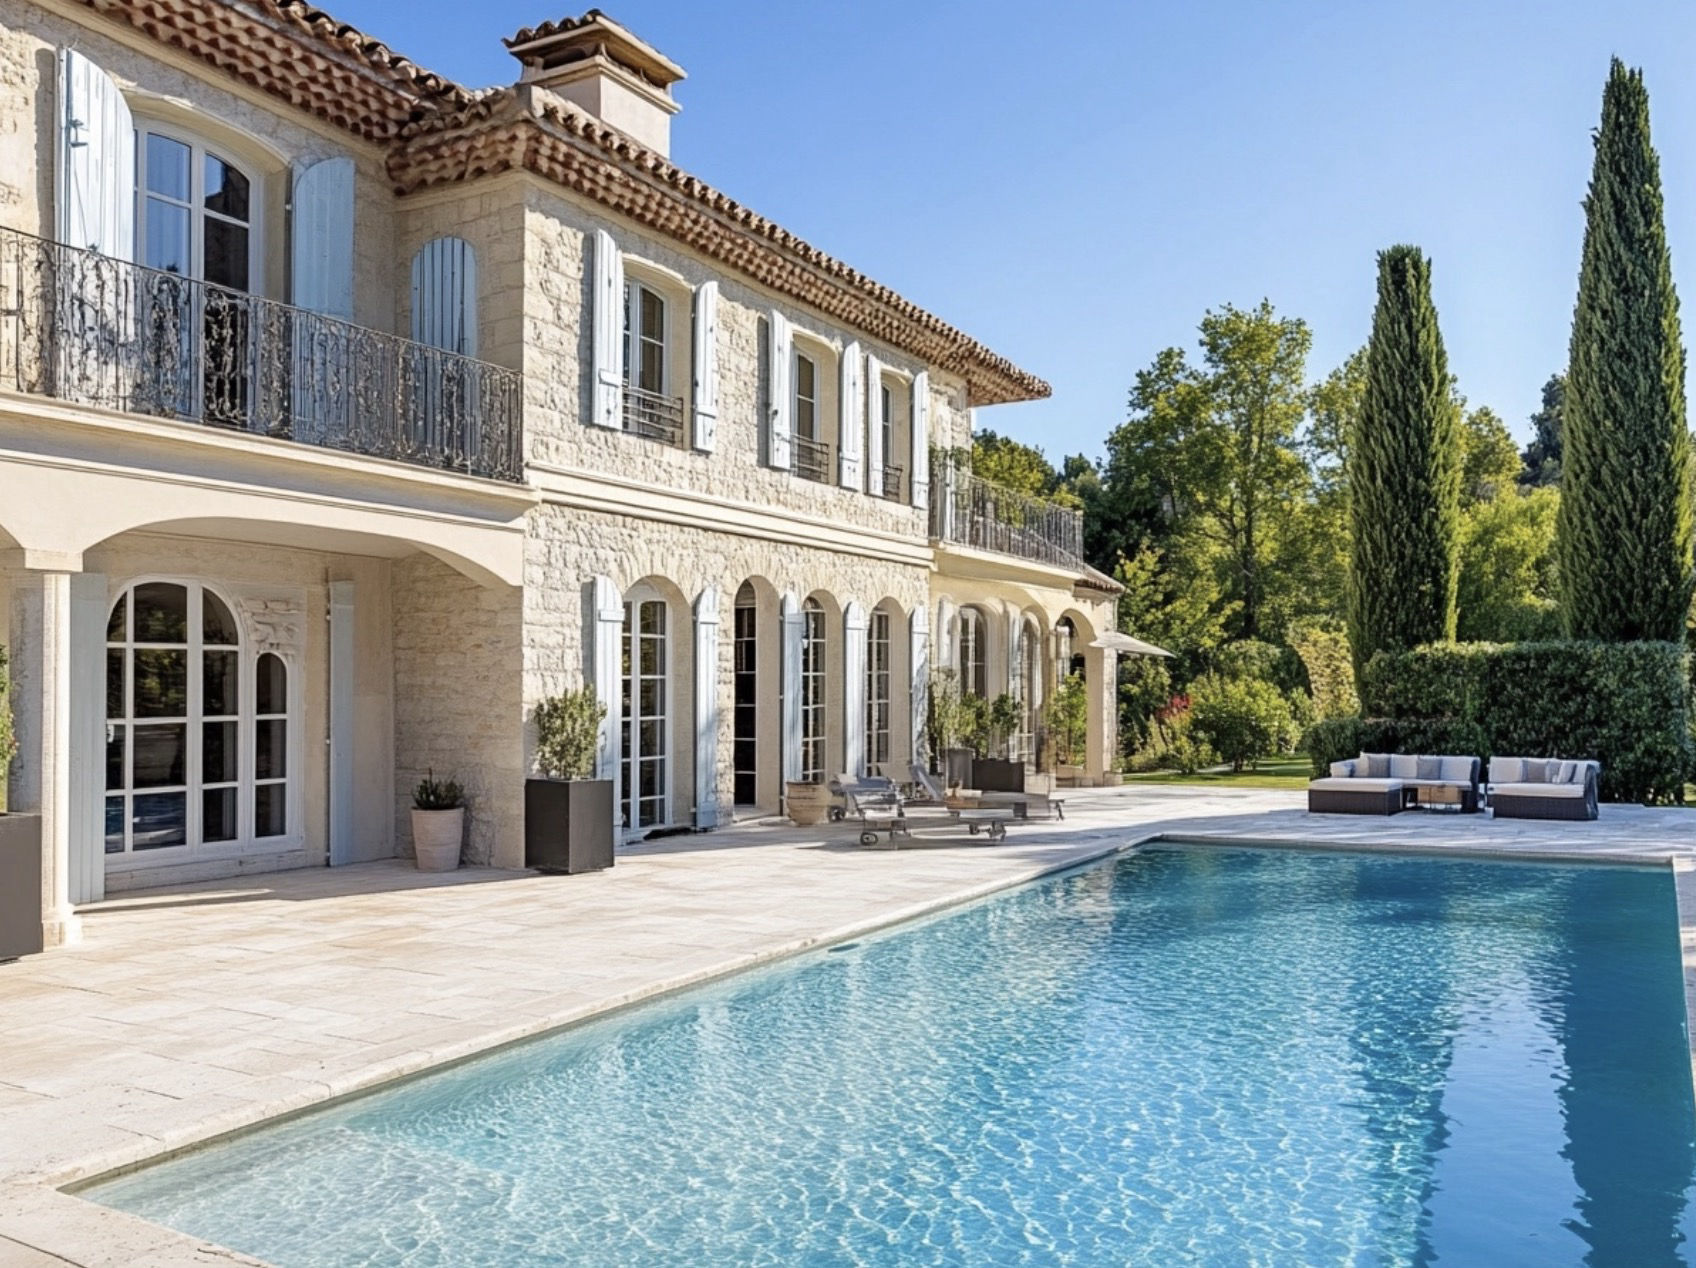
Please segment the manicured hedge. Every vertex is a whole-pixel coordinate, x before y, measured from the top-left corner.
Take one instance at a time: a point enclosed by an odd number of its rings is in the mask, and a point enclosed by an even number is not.
[[[1373,657],[1362,680],[1364,719],[1316,727],[1308,738],[1316,766],[1363,750],[1598,759],[1603,765],[1601,792],[1606,801],[1677,802],[1696,762],[1690,727],[1689,659],[1682,645],[1668,643],[1547,642],[1506,645],[1476,644],[1441,645]]]

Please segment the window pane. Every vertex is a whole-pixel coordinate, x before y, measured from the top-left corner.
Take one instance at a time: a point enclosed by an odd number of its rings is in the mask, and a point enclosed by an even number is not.
[[[641,360],[639,386],[642,390],[657,393],[664,392],[664,352],[663,345],[643,340],[641,348]]]
[[[137,727],[134,732],[133,787],[140,788],[182,785],[186,780],[187,725],[180,723]]]
[[[125,802],[122,796],[107,798],[105,804],[105,854],[123,853],[124,848],[125,810]]]
[[[204,279],[210,283],[241,291],[249,290],[249,232],[246,227],[209,217],[204,222]]]
[[[120,790],[125,788],[125,750],[126,728],[121,725],[108,724],[107,729],[106,760],[106,789],[111,790]]]
[[[641,753],[646,756],[662,756],[664,751],[664,723],[656,720],[641,723]]]
[[[661,673],[663,665],[663,640],[644,636],[640,641],[640,671],[642,675],[652,677]]]
[[[107,642],[125,642],[127,634],[128,593],[120,597],[113,607],[109,621],[107,635]]]
[[[661,602],[647,602],[641,606],[641,629],[644,634],[653,635],[663,635],[666,627],[665,614],[665,605]]]
[[[255,766],[254,777],[258,779],[279,778],[286,775],[286,722],[282,720],[265,720],[255,723]]]
[[[235,620],[227,605],[209,590],[203,590],[202,595],[203,614],[202,619],[202,639],[206,645],[235,646],[239,641]]]
[[[654,292],[643,289],[641,293],[641,312],[642,326],[641,333],[644,339],[663,342],[665,333],[665,320],[664,303]]]
[[[203,716],[210,717],[235,715],[239,710],[238,680],[239,664],[239,653],[235,651],[208,650],[203,653],[203,695],[201,709]]]
[[[187,590],[183,585],[161,582],[138,585],[134,590],[135,612],[135,641],[139,643],[164,643],[187,644]]]
[[[190,196],[189,182],[191,157],[190,147],[170,138],[150,133],[146,138],[146,155],[147,189],[186,202]]]
[[[814,362],[805,356],[796,356],[796,387],[798,395],[810,400],[815,397],[815,380],[816,368]]]
[[[134,669],[134,716],[139,718],[156,717],[178,717],[186,715],[187,652],[183,650],[137,649],[132,653]]]
[[[128,655],[122,648],[109,648],[107,652],[107,676],[106,717],[125,717],[124,669]]]
[[[203,805],[202,838],[203,842],[218,842],[234,840],[237,836],[237,790],[232,787],[205,791],[202,796]]]
[[[181,792],[162,794],[153,794],[134,797],[133,824],[133,847],[137,850],[160,848],[185,844],[186,840],[186,794]]]
[[[191,276],[189,248],[190,217],[187,209],[149,196],[144,210],[146,229],[142,263],[149,267],[182,276]]]
[[[238,753],[237,722],[206,722],[202,726],[202,782],[206,784],[233,782],[238,779]]]
[[[816,439],[816,429],[813,403],[809,400],[798,400],[796,408],[795,430],[797,435],[808,440]]]
[[[215,156],[207,154],[204,163],[204,205],[206,209],[245,222],[249,220],[249,180],[240,171]]]
[[[254,791],[255,833],[257,837],[280,836],[286,832],[286,784],[264,784],[256,787]]]
[[[260,714],[279,714],[287,712],[287,671],[281,658],[273,653],[264,653],[257,660],[256,712]]]
[[[665,708],[663,680],[651,679],[642,681],[640,688],[640,715],[645,718],[657,717],[663,714]]]

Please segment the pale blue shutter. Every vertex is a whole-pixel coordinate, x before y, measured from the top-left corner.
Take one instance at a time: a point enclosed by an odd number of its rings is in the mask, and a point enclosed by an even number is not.
[[[926,509],[929,505],[929,426],[930,404],[928,372],[921,370],[915,376],[912,383],[912,401],[911,474],[910,478],[911,502],[915,508]]]
[[[715,445],[720,383],[717,347],[717,316],[719,289],[717,281],[707,281],[696,288],[694,304],[693,355],[693,446],[700,452],[712,452]]]
[[[767,443],[767,465],[788,471],[792,466],[792,444],[794,403],[792,374],[793,364],[793,350],[790,324],[782,314],[774,310],[770,315],[768,348],[770,361]]]
[[[291,302],[298,307],[346,321],[353,320],[355,168],[351,158],[341,157],[322,160],[296,170],[293,181],[291,232]],[[418,264],[415,260],[415,303]]]
[[[927,607],[922,603],[913,608],[909,615],[910,644],[909,651],[910,683],[909,708],[911,754],[915,764],[924,763],[926,750],[925,727],[928,711],[928,697],[931,668],[931,651]]]
[[[718,821],[718,776],[719,686],[719,591],[712,585],[701,590],[694,603],[695,639],[694,644],[695,804],[695,825],[699,830],[715,827]]]
[[[590,423],[612,429],[623,429],[624,355],[624,274],[622,257],[611,234],[601,229],[595,233],[593,253],[592,353],[593,373],[593,394]]]
[[[844,616],[844,753],[843,760],[845,772],[854,776],[866,775],[868,617],[865,609],[856,599],[847,604]]]
[[[865,383],[869,432],[866,468],[866,490],[876,496],[883,496],[883,477],[885,461],[894,461],[894,455],[885,455],[884,448],[882,402],[882,362],[874,355],[868,353]]]
[[[474,357],[478,354],[476,253],[470,243],[458,237],[441,237],[425,243],[412,258],[412,338],[417,342],[457,354]]]
[[[61,54],[59,73],[60,132],[57,169],[57,235],[64,244],[128,261],[135,258],[135,142],[132,115],[120,90],[98,65],[72,49]]]
[[[844,488],[861,489],[861,465],[866,414],[864,366],[859,341],[851,341],[843,351],[840,364],[839,410],[840,414],[839,457],[839,484]]]

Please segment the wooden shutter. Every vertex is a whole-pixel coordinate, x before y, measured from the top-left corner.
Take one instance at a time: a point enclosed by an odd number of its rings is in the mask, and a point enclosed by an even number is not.
[[[624,328],[625,288],[622,256],[611,234],[599,229],[595,235],[593,253],[593,398],[589,421],[594,425],[619,430],[623,424],[624,365]]]
[[[858,489],[862,487],[861,463],[866,422],[864,365],[859,341],[851,341],[843,350],[840,361],[839,384],[839,483],[843,488]]]
[[[717,347],[717,319],[719,288],[717,281],[707,281],[696,288],[694,300],[693,395],[693,446],[700,452],[712,452],[716,442],[716,422],[719,398],[719,369]]]
[[[619,804],[622,767],[622,644],[624,629],[624,614],[621,594],[609,577],[597,575],[590,582],[590,613],[593,623],[592,636],[588,641],[588,679],[605,711],[597,731],[596,778],[613,780],[613,800],[615,807]]]
[[[865,762],[867,727],[867,658],[868,616],[862,605],[856,600],[848,603],[844,617],[844,759],[844,768],[850,775],[863,776],[866,772]]]
[[[701,591],[694,603],[694,708],[695,828],[702,829],[716,827],[718,820],[718,788],[717,784],[719,713],[718,683],[720,605],[718,588],[709,585]]]
[[[793,592],[785,592],[780,601],[780,681],[781,709],[780,713],[781,771],[785,783],[799,780],[801,768],[801,648],[804,625],[804,614]]]
[[[936,628],[937,642],[934,659],[938,667],[964,669],[956,664],[954,628],[955,606],[951,600],[945,597],[938,600],[938,616]]]
[[[792,443],[794,402],[792,380],[792,340],[790,324],[782,314],[774,310],[769,317],[768,351],[770,364],[767,441],[767,465],[788,471],[792,466]]]
[[[57,235],[68,246],[96,251],[113,258],[131,262],[135,257],[135,136],[132,115],[120,89],[96,63],[72,49],[61,54],[59,72],[59,107],[60,129],[57,169]]]
[[[412,338],[417,342],[457,354],[474,357],[478,349],[477,312],[477,276],[475,252],[471,244],[458,237],[441,237],[425,243],[412,258]]]
[[[910,478],[911,502],[914,507],[922,509],[929,507],[929,418],[930,406],[928,372],[921,370],[915,376],[912,383],[912,400],[911,473]]]
[[[886,457],[883,446],[882,409],[882,385],[883,365],[875,355],[868,354],[865,381],[865,394],[867,403],[868,437],[866,468],[866,490],[876,496],[883,496],[883,473]]]
[[[351,157],[328,158],[297,169],[293,179],[291,229],[291,301],[295,306],[347,321],[353,320],[355,167]]]
[[[930,671],[930,642],[927,607],[923,603],[913,608],[909,615],[910,645],[910,732],[912,759],[916,764],[925,761],[925,728],[928,709],[928,698]]]

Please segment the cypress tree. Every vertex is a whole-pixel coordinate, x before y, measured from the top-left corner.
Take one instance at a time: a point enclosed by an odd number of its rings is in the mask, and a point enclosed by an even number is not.
[[[1605,90],[1590,187],[1564,413],[1562,497],[1556,526],[1562,615],[1569,637],[1611,641],[1682,640],[1691,595],[1692,519],[1688,484],[1690,459],[1684,391],[1684,354],[1664,223],[1658,158],[1651,144],[1647,91],[1640,71],[1628,70],[1615,58]]]
[[[1430,286],[1430,263],[1417,247],[1398,244],[1378,256],[1378,295],[1366,359],[1366,380],[1361,405],[1351,429],[1348,457],[1352,541],[1348,600],[1349,634],[1358,676],[1376,651],[1405,649],[1453,637],[1456,624],[1460,473],[1460,421]]]

